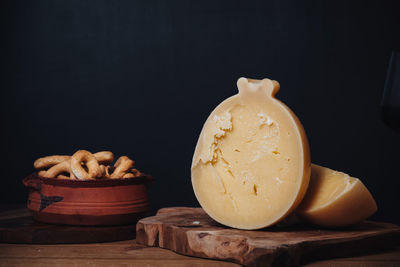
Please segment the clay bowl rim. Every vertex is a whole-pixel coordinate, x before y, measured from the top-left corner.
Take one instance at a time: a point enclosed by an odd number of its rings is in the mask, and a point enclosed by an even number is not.
[[[99,187],[120,186],[138,184],[144,184],[147,186],[151,184],[154,180],[152,176],[147,174],[142,173],[140,176],[129,178],[116,178],[112,179],[106,178],[101,178],[93,180],[76,180],[68,179],[48,178],[42,177],[37,174],[39,173],[34,172],[23,179],[23,184],[27,187],[33,187],[29,185],[33,182],[33,183],[37,184],[42,184],[58,186],[67,187]]]

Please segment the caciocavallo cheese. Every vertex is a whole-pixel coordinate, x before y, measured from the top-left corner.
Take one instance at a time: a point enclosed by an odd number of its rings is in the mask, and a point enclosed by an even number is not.
[[[375,201],[369,191],[359,179],[351,177],[345,173],[332,170],[318,165],[312,164],[312,169],[309,187],[303,201],[295,212],[307,221],[320,226],[331,227],[348,226],[359,222],[367,218],[377,211],[377,206]]]
[[[193,189],[200,204],[207,214],[219,223],[232,227],[242,229],[257,229],[269,226],[281,220],[298,206],[305,194],[309,181],[311,169],[309,146],[305,132],[299,120],[292,111],[275,97],[280,87],[278,82],[269,79],[257,80],[240,78],[237,83],[239,93],[225,100],[213,110],[204,125],[197,144],[193,158],[191,172]]]

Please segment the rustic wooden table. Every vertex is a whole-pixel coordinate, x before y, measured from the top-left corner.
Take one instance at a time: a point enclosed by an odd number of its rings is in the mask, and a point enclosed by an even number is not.
[[[134,239],[125,241],[89,244],[68,244],[48,245],[26,244],[0,244],[0,266],[91,266],[209,266],[240,266],[233,263],[191,257],[180,255],[168,250],[154,247],[147,247],[137,244]],[[304,266],[391,266],[395,267],[400,266],[400,247],[397,249],[374,254],[348,258],[340,258],[310,263]],[[0,206],[0,216],[7,214],[12,217],[14,213],[2,213],[1,210],[5,211]]]
[[[136,244],[135,239],[126,241],[92,244],[41,245],[4,244],[0,244],[0,266],[89,266],[209,266],[240,266],[233,263],[189,257],[180,255],[168,250],[152,247],[146,247]],[[304,266],[391,266],[395,267],[400,266],[400,247],[396,250],[364,256],[348,258],[343,258],[321,261],[310,263]]]

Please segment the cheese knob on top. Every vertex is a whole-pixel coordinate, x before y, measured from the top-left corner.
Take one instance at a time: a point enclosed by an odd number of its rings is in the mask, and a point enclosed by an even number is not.
[[[210,114],[203,127],[194,153],[191,170],[192,183],[195,194],[200,204],[207,214],[219,223],[232,227],[242,229],[257,229],[267,227],[281,220],[298,206],[306,191],[310,177],[311,167],[309,147],[305,132],[300,122],[293,112],[275,97],[280,87],[278,82],[269,79],[257,80],[240,78],[237,83],[239,93],[227,99],[218,105]]]
[[[332,170],[318,165],[312,164],[312,172],[309,187],[302,203],[296,211],[303,219],[317,225],[328,227],[348,226],[359,222],[367,218],[377,211],[377,206],[375,201],[369,191],[359,179],[351,177],[345,173]]]

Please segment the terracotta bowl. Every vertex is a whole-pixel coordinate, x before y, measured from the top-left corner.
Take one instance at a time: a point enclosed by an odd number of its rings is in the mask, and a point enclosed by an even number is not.
[[[138,219],[142,218],[148,210],[149,203],[148,202],[147,187],[152,181],[152,177],[147,175],[143,175],[139,177],[123,179],[111,179],[82,181],[74,180],[42,178],[35,173],[27,177],[23,180],[23,184],[29,188],[28,208],[33,215],[34,219],[41,222],[57,224],[82,225],[114,225],[136,223]]]

